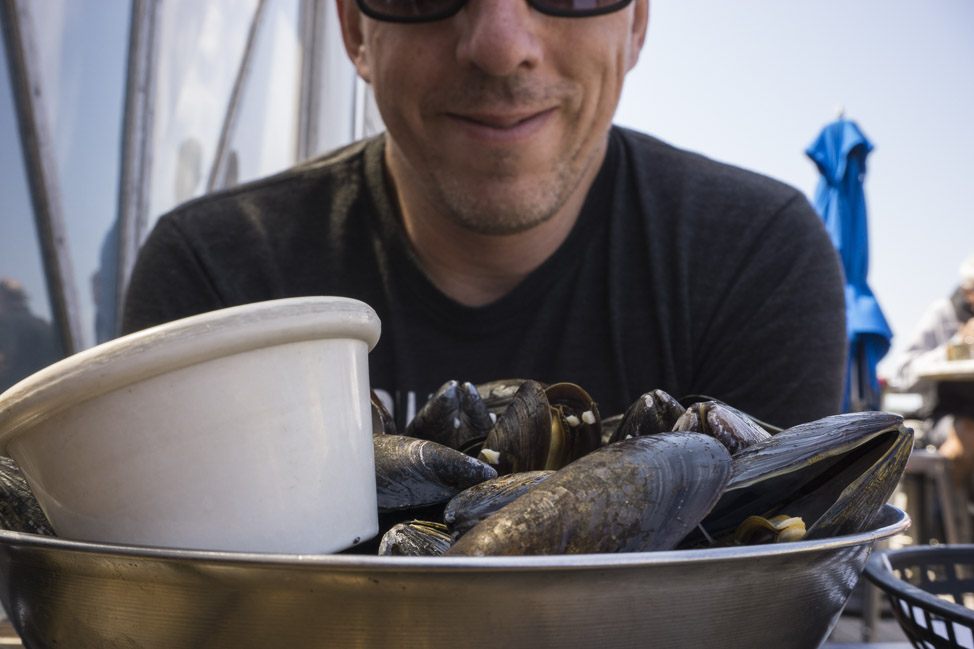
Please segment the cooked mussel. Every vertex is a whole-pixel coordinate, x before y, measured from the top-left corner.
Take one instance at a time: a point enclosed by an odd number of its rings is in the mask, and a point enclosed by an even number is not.
[[[453,538],[458,538],[491,514],[505,506],[542,482],[555,472],[548,470],[515,473],[501,476],[473,486],[459,493],[448,502],[443,513],[443,520],[448,527]]]
[[[422,440],[400,435],[373,435],[377,492],[377,502],[380,512],[417,508],[439,503],[444,503],[461,491],[479,483],[497,476],[496,470],[477,459],[443,445],[427,440]]]
[[[378,556],[437,556],[442,554],[450,547],[452,541],[445,524],[432,521],[415,520],[395,525],[383,535],[378,550]]]
[[[657,389],[645,393],[632,403],[623,415],[615,431],[608,439],[608,444],[628,438],[655,434],[674,430],[674,425],[685,411],[684,407],[673,397],[663,390]]]
[[[552,417],[542,383],[529,380],[522,383],[484,441],[479,458],[496,468],[499,474],[504,474],[543,469],[547,458]]]
[[[600,418],[596,404],[581,386],[569,383],[560,383],[545,387],[539,382],[529,380],[523,382],[485,440],[479,457],[497,468],[500,474],[539,470],[556,470],[598,448],[601,443]]]
[[[552,410],[552,420],[551,441],[544,469],[556,470],[593,451],[601,446],[601,418],[597,405],[589,394],[577,384],[566,382],[549,385],[545,390],[545,395]]]
[[[0,528],[11,531],[54,536],[53,530],[21,471],[12,458],[0,455]]]
[[[634,438],[603,447],[571,463],[467,532],[448,550],[447,555],[515,555],[642,551],[670,549],[707,514],[720,495],[730,475],[730,456],[724,447],[711,437],[695,433],[663,433],[658,435]]]
[[[406,427],[406,436],[430,440],[457,450],[464,450],[473,444],[482,442],[494,424],[494,420],[475,386],[468,382],[461,383],[455,380],[450,380],[443,384],[419,411]]]
[[[801,518],[808,530],[805,538],[812,539],[861,532],[871,525],[873,518],[890,496],[903,472],[912,447],[913,431],[902,425],[902,418],[894,414],[879,412],[864,412],[831,416],[787,429],[734,455],[732,475],[720,500],[701,525],[712,538],[726,542],[742,522],[750,516]],[[687,545],[695,545],[692,534]]]
[[[771,435],[747,416],[717,401],[707,401],[691,405],[678,419],[673,426],[673,430],[699,432],[711,435],[724,444],[732,455],[755,443],[769,439]]]
[[[715,402],[738,413],[741,416],[746,418],[772,435],[782,431],[781,427],[762,420],[727,403],[711,396],[698,394],[684,395],[679,400],[683,407],[688,408],[696,403],[707,402]]]

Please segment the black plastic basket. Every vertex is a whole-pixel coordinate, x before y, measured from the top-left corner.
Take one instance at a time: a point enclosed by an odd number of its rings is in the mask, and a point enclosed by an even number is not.
[[[974,545],[937,545],[875,552],[868,562],[865,571],[867,577],[888,595],[894,615],[914,647],[930,649],[953,648],[974,649],[974,604]]]

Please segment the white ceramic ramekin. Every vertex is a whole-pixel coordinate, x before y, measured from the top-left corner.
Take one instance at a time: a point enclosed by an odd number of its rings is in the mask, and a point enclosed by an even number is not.
[[[339,551],[378,533],[369,397],[368,352],[378,341],[380,324],[375,312],[365,303],[345,298],[307,297],[271,301],[229,308],[176,321],[119,338],[64,359],[23,380],[0,396],[0,451],[16,460],[59,536],[85,541],[206,550],[311,554]]]

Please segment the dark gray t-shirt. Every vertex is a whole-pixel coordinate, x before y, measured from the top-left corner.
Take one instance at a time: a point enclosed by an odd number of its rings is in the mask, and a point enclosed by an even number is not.
[[[187,203],[160,220],[141,251],[130,284],[123,325],[126,332],[189,315],[228,306],[289,296],[334,295],[353,297],[372,305],[382,321],[382,335],[370,358],[371,385],[391,397],[402,421],[448,378],[476,382],[515,377],[577,382],[593,395],[604,417],[620,412],[644,392],[659,387],[678,397],[690,394],[712,395],[773,424],[789,425],[831,414],[838,410],[844,372],[845,334],[842,276],[838,258],[819,219],[803,195],[782,183],[680,150],[636,132],[613,127],[606,160],[565,243],[506,296],[484,307],[466,307],[443,295],[424,275],[405,237],[383,162],[384,137],[361,142],[273,177]]]

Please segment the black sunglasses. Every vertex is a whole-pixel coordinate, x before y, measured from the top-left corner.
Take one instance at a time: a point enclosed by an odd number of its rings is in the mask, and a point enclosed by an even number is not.
[[[426,22],[444,19],[455,15],[466,4],[468,0],[356,0],[361,11],[373,19],[392,22]],[[527,0],[528,4],[536,10],[547,15],[563,17],[586,17],[610,13],[622,9],[633,0]]]

